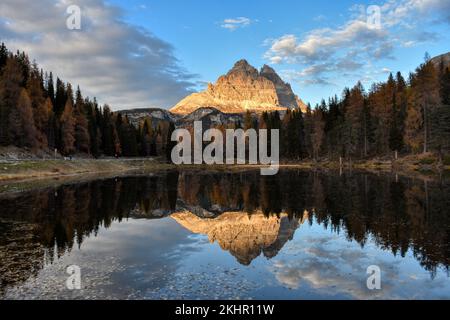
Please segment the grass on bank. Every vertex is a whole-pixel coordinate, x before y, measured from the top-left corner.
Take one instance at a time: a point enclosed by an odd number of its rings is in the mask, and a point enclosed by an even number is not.
[[[178,166],[167,163],[162,159],[158,158],[152,158],[148,159],[97,159],[51,160],[28,160],[6,161],[0,162],[0,182],[15,180],[27,180],[32,179],[70,176],[96,173],[100,174],[105,173],[119,173],[137,171],[153,171],[175,169],[194,169],[224,171],[249,169],[262,167],[255,165],[238,165],[234,166],[220,165],[208,166],[186,165]],[[445,156],[441,161],[436,155],[430,153],[426,154],[404,157],[397,160],[383,159],[376,159],[357,161],[343,161],[343,169],[350,169],[396,171],[425,172],[429,171],[436,172],[444,170],[450,170],[450,155]],[[340,169],[340,165],[338,161],[322,160],[317,162],[313,161],[306,161],[284,162],[280,165],[280,168],[314,169],[318,168],[335,170]]]

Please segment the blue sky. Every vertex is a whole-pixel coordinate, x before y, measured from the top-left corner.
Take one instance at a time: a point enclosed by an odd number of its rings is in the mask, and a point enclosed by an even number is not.
[[[273,66],[303,100],[314,104],[334,94],[340,94],[345,86],[352,86],[360,79],[367,88],[374,82],[385,80],[390,72],[400,71],[406,75],[421,63],[427,50],[432,56],[450,51],[450,0],[423,0],[337,1],[321,0],[309,1],[293,0],[289,1],[181,0],[77,0],[38,0],[31,7],[28,0],[4,0],[0,6],[0,37],[9,47],[25,50],[44,67],[53,71],[67,80],[81,85],[85,92],[99,97],[100,101],[110,103],[115,109],[137,107],[169,107],[194,90],[201,90],[206,82],[213,82],[238,60],[244,58],[259,69],[264,63]],[[65,30],[62,26],[66,15],[65,8],[72,3],[79,4],[82,14],[82,29],[76,32]],[[369,25],[373,10],[367,13],[367,7],[377,5],[380,11],[380,25]],[[46,50],[49,45],[54,51]]]

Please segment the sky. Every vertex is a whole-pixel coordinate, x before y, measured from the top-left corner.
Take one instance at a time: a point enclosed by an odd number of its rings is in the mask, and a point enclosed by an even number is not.
[[[390,72],[401,71],[406,76],[422,62],[427,51],[432,57],[450,51],[450,0],[313,0],[245,0],[130,0],[2,0],[0,4],[0,39],[12,50],[24,50],[46,70],[52,71],[64,80],[80,86],[85,95],[96,96],[101,103],[107,103],[115,110],[121,109],[154,107],[169,108],[190,93],[204,89],[208,82],[215,82],[218,77],[228,71],[237,60],[245,59],[257,68],[267,64],[272,66],[303,100],[313,105],[361,81],[367,90],[374,83],[386,80]],[[67,20],[73,18],[74,11],[66,12],[72,4],[80,8],[80,28],[71,29],[67,28]]]

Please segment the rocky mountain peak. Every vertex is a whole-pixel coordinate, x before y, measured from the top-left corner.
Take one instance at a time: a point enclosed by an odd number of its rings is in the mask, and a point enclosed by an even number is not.
[[[244,74],[253,76],[255,78],[259,75],[257,69],[250,65],[247,60],[243,59],[235,63],[235,64],[232,69],[228,72],[227,76],[233,75]]]
[[[265,64],[264,64],[262,68],[261,69],[260,73],[261,75],[265,75],[276,74],[276,71],[271,67]]]
[[[300,107],[299,102],[290,85],[284,82],[274,69],[267,65],[262,66],[261,72],[249,64],[247,60],[243,59],[235,63],[232,69],[225,75],[220,77],[215,84],[209,84],[205,91],[188,96],[171,109],[172,113],[186,115],[200,108],[212,107],[224,113],[244,113],[248,110],[253,112],[276,111],[283,111]]]

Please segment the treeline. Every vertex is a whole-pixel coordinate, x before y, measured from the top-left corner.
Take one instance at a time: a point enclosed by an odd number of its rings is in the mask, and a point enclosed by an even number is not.
[[[79,88],[74,91],[72,85],[57,78],[55,83],[52,72],[48,73],[39,68],[36,63],[30,63],[28,56],[23,52],[11,53],[2,42],[0,49],[0,146],[7,146],[12,145],[22,148],[27,148],[34,152],[38,150],[51,151],[56,150],[61,154],[65,156],[81,153],[96,157],[103,156],[153,156],[165,154],[168,132],[174,128],[163,122],[154,127],[150,119],[145,119],[139,124],[138,128],[132,125],[127,117],[111,111],[107,105],[100,107],[95,99],[84,98]]]
[[[390,74],[386,82],[374,84],[367,93],[360,82],[353,87],[344,89],[342,98],[334,97],[312,108],[309,104],[305,114],[298,110],[289,110],[283,118],[279,112],[264,113],[256,119],[249,111],[244,117],[243,123],[227,126],[233,128],[238,127],[246,129],[280,129],[280,157],[287,159],[323,159],[336,160],[340,158],[349,159],[366,159],[378,157],[434,152],[442,156],[450,152],[450,68],[442,62],[438,63],[426,57],[426,61],[405,79],[399,71],[396,75]]]
[[[341,98],[333,97],[327,102],[323,101],[312,110],[309,106],[304,118],[304,145],[307,156],[316,159],[320,157],[335,159],[339,157],[360,159],[397,154],[411,154],[431,152],[435,152],[441,155],[450,152],[450,67],[432,60],[427,55],[423,64],[410,74],[406,81],[399,71],[395,76],[391,73],[386,82],[374,84],[367,93],[360,82],[352,88],[344,90]]]
[[[280,129],[280,157],[287,159],[325,159],[335,160],[341,157],[347,159],[367,159],[375,157],[433,152],[441,156],[450,152],[450,67],[427,56],[424,63],[405,79],[401,73],[391,74],[386,82],[374,84],[367,93],[361,83],[344,90],[341,98],[336,96],[312,108],[309,104],[306,113],[296,110],[289,110],[283,117],[278,113],[264,113],[257,117],[249,113],[243,116],[242,122],[222,125],[221,129],[231,128]],[[169,140],[175,127],[173,123],[161,120],[153,121],[150,117],[141,120],[138,125],[132,125],[127,116],[112,112],[107,105],[100,107],[95,99],[84,98],[79,88],[74,92],[71,84],[57,78],[55,83],[51,72],[45,73],[22,52],[10,53],[3,43],[0,47],[0,146],[12,145],[33,150],[58,151],[61,155],[84,154],[96,157],[103,156],[154,156],[169,155],[174,143]]]

